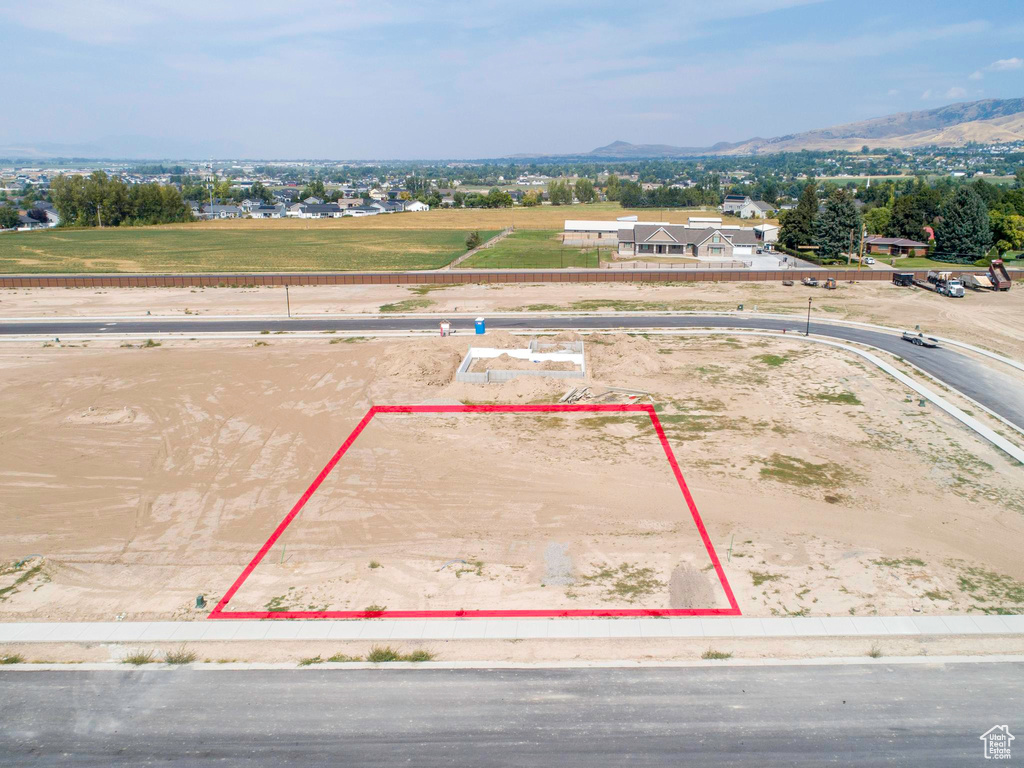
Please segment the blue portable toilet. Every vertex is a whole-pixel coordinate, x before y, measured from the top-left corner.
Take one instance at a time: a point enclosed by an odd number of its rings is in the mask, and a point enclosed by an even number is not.
[[[475,332],[477,335],[481,335],[485,334],[485,319],[481,317],[475,319]]]

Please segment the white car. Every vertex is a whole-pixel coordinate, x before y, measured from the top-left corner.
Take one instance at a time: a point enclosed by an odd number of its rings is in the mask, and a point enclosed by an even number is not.
[[[865,259],[865,263],[869,265],[871,265],[875,264],[875,259],[872,257],[866,257]]]

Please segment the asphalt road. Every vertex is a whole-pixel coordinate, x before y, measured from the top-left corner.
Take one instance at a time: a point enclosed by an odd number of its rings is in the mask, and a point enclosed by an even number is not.
[[[0,672],[0,766],[210,765],[481,766],[752,766],[965,766],[984,763],[980,735],[996,724],[1007,724],[1011,732],[1024,732],[1024,663],[936,665],[739,667],[613,670],[465,670],[82,671]]]
[[[338,331],[353,332],[432,330],[438,329],[438,317],[379,317],[275,319],[172,319],[111,321],[95,320],[67,321],[0,321],[0,335],[31,334],[53,337],[75,334],[87,335],[180,333],[198,336],[204,333],[279,331],[308,332]],[[998,364],[986,365],[948,348],[926,349],[905,342],[897,334],[854,327],[811,322],[810,329],[812,335],[868,344],[899,355],[952,388],[962,392],[1024,430],[1024,389],[1018,380],[997,369]],[[487,318],[488,329],[521,330],[676,328],[735,328],[755,330],[785,330],[803,334],[806,325],[801,320],[734,316],[667,315],[593,315],[573,317],[532,314],[521,317],[511,316]],[[468,318],[452,319],[452,327],[462,334],[473,332],[473,320]]]

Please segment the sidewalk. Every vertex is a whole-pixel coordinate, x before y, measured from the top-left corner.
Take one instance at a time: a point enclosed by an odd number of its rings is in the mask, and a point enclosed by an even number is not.
[[[0,623],[0,643],[116,643],[281,640],[409,640],[626,638],[821,637],[946,636],[981,635],[1024,635],[1024,616],[959,616],[775,618],[524,619],[400,620],[227,620],[184,622]]]

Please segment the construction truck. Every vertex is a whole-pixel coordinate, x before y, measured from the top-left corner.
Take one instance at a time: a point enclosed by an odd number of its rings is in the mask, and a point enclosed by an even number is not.
[[[822,285],[823,288],[830,290],[837,290],[837,282],[835,278],[829,277],[824,282]]]
[[[893,284],[902,287],[908,287],[914,285],[914,273],[893,273],[892,280]]]
[[[989,266],[989,278],[992,284],[993,290],[1001,291],[1010,289],[1012,282],[1002,260],[1000,259],[994,259]]]
[[[927,281],[935,286],[935,291],[940,294],[955,298],[964,297],[965,291],[962,283],[953,272],[943,272],[929,271],[927,277]]]

